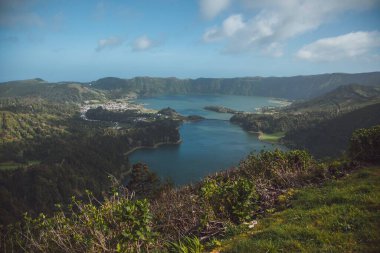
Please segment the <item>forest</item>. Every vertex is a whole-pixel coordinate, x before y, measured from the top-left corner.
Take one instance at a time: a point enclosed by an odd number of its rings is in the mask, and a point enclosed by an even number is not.
[[[274,108],[264,109],[260,112],[254,113],[239,113],[232,116],[230,121],[241,126],[248,131],[269,133],[270,134],[282,132],[284,136],[282,142],[289,147],[309,150],[315,157],[322,158],[327,156],[334,157],[342,155],[349,141],[351,135],[355,129],[368,127],[380,124],[380,89],[377,85],[372,87],[357,85],[346,85],[320,96],[306,101],[295,102],[288,106],[280,108]]]
[[[78,105],[71,103],[52,102],[42,98],[26,97],[0,99],[0,120],[1,124],[0,133],[1,138],[0,149],[0,195],[2,200],[0,204],[0,224],[7,224],[19,220],[23,213],[27,211],[32,215],[42,212],[51,213],[54,209],[54,204],[59,203],[67,204],[73,195],[80,197],[84,195],[86,190],[91,190],[97,198],[102,199],[102,193],[108,189],[110,183],[108,178],[111,174],[121,181],[130,170],[131,166],[125,153],[136,147],[147,146],[153,146],[157,143],[177,143],[180,139],[178,128],[179,122],[168,118],[147,122],[139,122],[116,129],[113,122],[103,119],[103,121],[86,121],[80,118]]]

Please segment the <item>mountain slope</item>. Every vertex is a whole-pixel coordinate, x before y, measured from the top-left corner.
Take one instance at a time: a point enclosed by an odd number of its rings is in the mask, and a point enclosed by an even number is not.
[[[250,95],[276,97],[291,99],[310,99],[326,93],[342,85],[355,84],[359,84],[367,86],[380,85],[380,72],[373,72],[371,73],[348,74],[340,73],[327,74],[304,76],[282,77],[254,77],[232,78],[208,78],[188,79],[166,78],[138,77],[130,79],[124,79],[112,77],[103,78],[96,81],[92,82],[92,86],[99,89],[112,90],[117,90],[120,92],[135,92],[142,96],[150,96],[166,94],[206,93],[211,93],[241,95]]]
[[[353,84],[351,85],[341,86],[330,92],[323,95],[307,101],[303,102],[293,103],[291,106],[284,108],[284,111],[292,112],[295,113],[311,111],[337,111],[337,113],[346,111],[350,111],[354,109],[360,108],[371,104],[380,102],[380,85],[374,86],[366,86]]]
[[[37,97],[56,102],[80,102],[84,100],[99,99],[104,99],[105,96],[104,91],[100,91],[92,88],[86,85],[78,83],[48,83],[40,79],[33,79],[31,80],[13,81],[0,84],[0,98],[28,97]]]
[[[276,109],[264,110],[264,113],[245,113],[235,114],[229,121],[240,125],[245,129],[249,131],[269,133],[274,133],[285,132],[285,136],[282,140],[286,145],[292,148],[306,149],[312,153],[315,157],[334,156],[340,155],[344,150],[353,131],[358,128],[369,127],[375,125],[380,124],[380,86],[346,85],[348,86],[342,86],[328,93],[308,101],[295,103],[287,107]]]
[[[291,147],[306,149],[312,153],[315,157],[333,156],[337,156],[342,154],[347,146],[350,137],[355,130],[359,128],[365,128],[380,124],[380,103],[367,106],[339,116],[301,129],[289,130],[283,139],[284,143]]]
[[[244,113],[236,114],[229,120],[240,125],[247,130],[256,132],[261,131],[269,133],[278,132],[285,132],[309,127],[315,124],[335,117],[342,114],[373,104],[380,103],[380,86],[346,85],[348,86],[342,86],[328,93],[304,102],[296,102],[289,106],[276,109],[263,110],[263,113]]]
[[[339,73],[315,75],[286,77],[253,77],[231,78],[208,78],[188,79],[143,77],[137,77],[130,79],[124,79],[113,77],[106,77],[93,82],[89,85],[80,83],[70,82],[49,83],[39,78],[29,80],[15,81],[0,83],[0,97],[31,96],[37,96],[54,100],[60,99],[63,101],[78,101],[90,99],[101,99],[104,95],[104,91],[109,91],[113,96],[118,97],[131,93],[141,96],[153,96],[167,94],[187,94],[191,93],[202,94],[217,94],[259,96],[276,97],[290,99],[308,99],[313,98],[331,91],[340,86],[352,84],[360,84],[366,86],[371,86],[380,85],[380,72],[349,74]]]

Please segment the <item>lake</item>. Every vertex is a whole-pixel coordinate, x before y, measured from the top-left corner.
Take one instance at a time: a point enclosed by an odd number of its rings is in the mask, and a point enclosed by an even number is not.
[[[195,122],[184,123],[180,128],[182,143],[178,145],[163,145],[156,148],[145,148],[139,149],[128,155],[131,163],[143,162],[147,164],[151,170],[156,172],[161,178],[171,178],[175,184],[180,185],[192,182],[198,181],[205,176],[214,172],[235,166],[251,152],[260,152],[261,149],[270,150],[283,147],[276,145],[265,143],[258,140],[256,134],[249,133],[245,131],[238,126],[230,123],[228,119],[233,115],[220,113],[204,110],[203,107],[209,105],[221,105],[232,109],[244,111],[253,111],[257,108],[264,106],[276,106],[279,104],[270,98],[260,97],[236,96],[226,95],[178,95],[174,96],[163,96],[150,98],[138,99],[135,102],[144,104],[146,108],[159,109],[171,107],[184,116],[195,115],[205,116],[206,120]]]

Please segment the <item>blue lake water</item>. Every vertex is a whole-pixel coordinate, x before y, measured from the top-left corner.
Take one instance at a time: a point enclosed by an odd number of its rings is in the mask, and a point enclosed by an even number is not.
[[[230,123],[228,120],[231,116],[230,114],[223,114],[204,110],[203,107],[209,105],[222,105],[237,110],[248,111],[252,111],[256,108],[264,106],[275,106],[276,104],[271,99],[262,97],[230,96],[228,95],[179,95],[175,96],[168,96],[140,99],[136,100],[136,102],[145,104],[145,107],[155,109],[161,109],[169,106],[185,116],[194,114],[203,116],[207,120],[189,123],[184,123],[180,128],[182,143],[178,145],[163,145],[155,149],[149,148],[138,149],[129,155],[130,163],[142,162],[146,163],[150,169],[156,172],[160,176],[164,178],[170,178],[178,185],[197,181],[210,173],[235,166],[251,152],[258,152],[263,149],[283,148],[283,147],[262,142],[258,140],[256,135],[246,132],[238,126]]]

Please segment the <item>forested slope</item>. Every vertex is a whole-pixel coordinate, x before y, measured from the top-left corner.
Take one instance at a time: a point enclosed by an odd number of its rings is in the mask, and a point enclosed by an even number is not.
[[[68,97],[73,98],[65,89],[64,96],[51,99],[25,95],[0,99],[0,224],[7,224],[18,220],[26,210],[34,215],[42,211],[48,213],[53,212],[55,203],[68,203],[73,195],[83,197],[86,189],[91,190],[98,199],[102,199],[102,193],[108,190],[111,183],[108,178],[110,174],[121,180],[130,169],[128,158],[125,153],[136,147],[143,146],[153,146],[158,143],[167,142],[174,143],[180,140],[178,129],[179,122],[170,119],[154,120],[132,125],[127,128],[115,128],[114,122],[102,121],[87,121],[80,118],[79,107],[73,100],[62,102]]]
[[[32,79],[30,80],[13,81],[4,83],[0,83],[0,98],[34,97],[41,98],[49,101],[60,102],[81,102],[85,100],[90,100],[94,99],[101,100],[105,98],[104,91],[101,91],[94,89],[87,85],[73,82],[51,83],[46,82],[41,79]]]
[[[254,77],[232,78],[208,78],[188,79],[166,78],[138,77],[130,79],[124,79],[112,77],[103,78],[93,82],[91,86],[101,89],[125,93],[134,92],[141,96],[152,96],[166,94],[208,93],[217,94],[248,95],[274,97],[292,99],[309,99],[326,93],[342,85],[355,84],[370,86],[379,84],[380,76],[380,72],[374,72],[370,73],[350,74],[341,73],[288,77]]]
[[[114,77],[106,77],[89,83],[67,82],[49,83],[39,78],[27,80],[5,82],[0,84],[0,97],[33,96],[41,97],[46,99],[78,102],[78,101],[94,99],[102,99],[106,96],[120,97],[131,93],[140,96],[154,96],[166,94],[220,94],[254,96],[261,96],[283,98],[295,100],[313,98],[331,91],[340,86],[352,84],[360,84],[366,86],[372,86],[379,85],[380,76],[380,72],[354,74],[336,73],[304,76],[282,77],[250,77],[228,78],[213,78],[179,79],[174,77],[166,78],[144,77],[137,77],[129,79],[125,79]]]
[[[232,122],[240,125],[245,129],[249,131],[269,133],[284,133],[283,143],[290,147],[295,148],[307,149],[314,155],[319,158],[325,156],[336,156],[341,154],[348,142],[350,136],[355,129],[365,127],[369,127],[380,123],[380,86],[347,85],[339,87],[331,92],[307,101],[294,103],[288,107],[264,110],[258,113],[239,113],[234,115],[230,120]]]
[[[367,106],[322,122],[309,126],[309,127],[288,131],[283,139],[284,143],[291,147],[295,147],[308,150],[317,157],[334,156],[342,155],[349,142],[349,138],[356,129],[361,128],[366,128],[380,124],[380,103]]]

